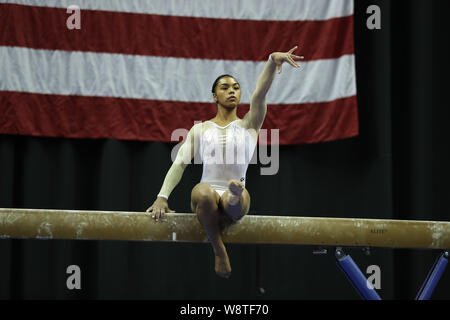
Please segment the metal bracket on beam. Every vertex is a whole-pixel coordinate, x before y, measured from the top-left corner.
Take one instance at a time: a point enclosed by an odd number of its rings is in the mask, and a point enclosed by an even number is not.
[[[326,255],[328,253],[328,249],[327,248],[319,247],[318,247],[313,250],[313,255]]]

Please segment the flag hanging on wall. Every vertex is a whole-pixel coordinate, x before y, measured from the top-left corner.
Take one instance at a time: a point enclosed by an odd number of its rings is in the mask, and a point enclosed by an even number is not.
[[[353,0],[259,0],[233,1],[119,0],[3,0],[0,7],[0,133],[38,136],[80,138],[104,138],[169,142],[173,131],[178,128],[190,129],[196,121],[205,121],[214,117],[217,110],[211,94],[212,83],[220,74],[231,74],[240,82],[242,94],[237,116],[242,117],[248,111],[252,92],[271,51],[288,51],[297,44],[300,48],[293,53],[305,56],[299,71],[285,64],[281,74],[277,74],[266,99],[268,109],[263,129],[279,129],[279,144],[298,144],[328,141],[358,136],[353,20]]]

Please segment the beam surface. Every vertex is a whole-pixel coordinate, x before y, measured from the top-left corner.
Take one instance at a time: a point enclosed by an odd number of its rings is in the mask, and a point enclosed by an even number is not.
[[[247,215],[239,222],[225,231],[223,239],[225,243],[276,244],[338,246],[449,249],[450,245],[450,222],[405,220],[333,218],[270,216]],[[0,208],[0,238],[57,239],[151,241],[207,242],[206,234],[193,213],[177,213],[167,214],[164,221],[155,222],[148,213],[140,212],[65,210],[30,209],[16,209]]]

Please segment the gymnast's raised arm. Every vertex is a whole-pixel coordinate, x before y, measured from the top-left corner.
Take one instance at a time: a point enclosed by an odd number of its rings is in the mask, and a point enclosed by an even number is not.
[[[195,148],[195,137],[197,130],[201,130],[199,126],[200,124],[196,124],[190,130],[184,142],[179,149],[175,160],[166,175],[163,184],[157,197],[153,204],[145,211],[153,214],[151,215],[157,222],[160,218],[162,219],[167,212],[172,213],[176,211],[170,209],[168,205],[168,199],[173,189],[177,186],[181,179],[185,169],[194,156]]]
[[[276,70],[278,67],[278,75],[282,70],[282,63],[287,62],[297,68],[299,67],[294,59],[303,59],[303,56],[296,56],[291,53],[297,49],[297,46],[296,46],[287,52],[275,52],[271,54],[269,59],[265,66],[265,67],[258,79],[255,90],[251,98],[250,109],[248,113],[244,116],[243,120],[247,128],[250,128],[259,131],[264,121],[267,109],[266,99],[266,95],[270,88],[275,75]]]

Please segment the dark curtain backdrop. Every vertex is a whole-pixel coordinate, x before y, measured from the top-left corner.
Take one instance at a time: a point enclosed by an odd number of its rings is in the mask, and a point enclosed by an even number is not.
[[[280,170],[275,176],[260,176],[260,165],[250,165],[247,174],[247,187],[252,197],[250,214],[398,219],[449,220],[449,175],[447,97],[449,72],[447,60],[450,55],[448,44],[448,6],[446,0],[384,1],[357,0],[355,4],[355,36],[360,135],[352,139],[310,145],[280,146]],[[213,273],[213,255],[209,244],[188,244],[141,242],[45,240],[19,240],[1,239],[0,244],[0,299],[15,299],[253,299],[359,299],[358,295],[335,264],[333,252],[320,256],[312,255],[313,246],[249,245],[227,245],[234,273],[228,281],[220,278]],[[0,140],[0,207],[143,211],[152,203],[171,164],[170,153],[174,144],[109,140],[81,140],[1,135]],[[347,249],[364,273],[368,265],[377,264],[381,269],[381,296],[386,299],[413,299],[439,251],[374,248],[368,257],[359,249]],[[170,207],[178,212],[189,212],[190,190],[201,178],[201,165],[187,167],[182,180],[170,198]],[[71,291],[66,288],[66,268],[73,263],[81,267],[82,289]],[[382,15],[382,30],[366,29],[366,8],[372,4],[380,5]],[[434,294],[435,299],[450,299],[450,271],[447,269]]]

